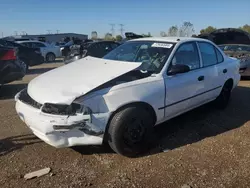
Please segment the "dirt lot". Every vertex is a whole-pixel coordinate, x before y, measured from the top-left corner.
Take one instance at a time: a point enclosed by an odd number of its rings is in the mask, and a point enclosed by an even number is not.
[[[158,127],[157,132],[159,136],[159,145],[146,156],[134,159],[125,158],[114,153],[107,146],[97,147],[81,147],[61,149],[56,149],[44,143],[34,136],[19,118],[15,111],[13,98],[16,92],[25,87],[29,80],[41,73],[61,64],[48,64],[33,68],[24,79],[3,87],[0,92],[0,116],[1,120],[0,127],[0,187],[54,187],[148,187],[172,187],[177,188],[187,184],[190,187],[250,187],[250,114],[250,81],[241,81],[238,87],[234,90],[230,106],[225,111],[220,111],[216,110],[209,105],[197,109]],[[32,180],[25,181],[23,177],[26,173],[41,169],[46,167],[52,167],[52,173]]]

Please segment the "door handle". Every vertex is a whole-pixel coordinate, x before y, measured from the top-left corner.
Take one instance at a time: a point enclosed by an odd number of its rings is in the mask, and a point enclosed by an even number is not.
[[[198,79],[198,81],[200,81],[204,80],[204,76],[199,76]]]
[[[223,73],[227,73],[227,69],[225,69],[224,68]]]

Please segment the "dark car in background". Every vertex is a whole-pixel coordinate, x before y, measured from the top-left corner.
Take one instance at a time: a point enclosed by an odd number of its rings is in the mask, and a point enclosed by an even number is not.
[[[27,67],[38,65],[44,63],[44,58],[41,53],[40,50],[40,48],[30,48],[14,42],[1,39],[0,40],[0,45],[7,47],[16,48],[18,49],[17,54],[20,60],[24,62],[26,65],[27,70],[29,68]]]
[[[78,49],[71,49],[68,55],[66,56],[65,61],[66,64],[76,60],[77,57],[77,59],[82,58],[87,56],[98,57],[96,58],[101,58],[114,49],[120,45],[121,44],[113,41],[99,41],[97,42],[88,42],[81,44],[80,48]]]
[[[25,76],[26,72],[26,64],[19,59],[17,55],[17,49],[15,48],[3,47],[5,46],[0,45],[0,85],[1,85],[12,82],[13,81],[22,79]]]
[[[210,40],[220,47],[224,52],[228,56],[236,58],[240,60],[240,72],[241,76],[250,76],[250,34],[240,29],[234,28],[222,28],[216,30],[210,33],[202,34],[201,34],[196,37],[200,38],[204,38]]]
[[[62,56],[67,57],[71,52],[71,54],[76,51],[77,53],[80,49],[81,45],[83,45],[90,42],[94,42],[93,40],[87,39],[83,41],[84,40],[77,39],[79,40],[74,40],[74,41],[72,40],[68,42],[63,45],[60,46],[60,51],[61,49]]]
[[[79,53],[84,57],[87,56],[89,56],[101,58],[114,49],[120,45],[119,43],[112,41],[100,41],[98,42],[91,42],[81,45],[81,48]]]

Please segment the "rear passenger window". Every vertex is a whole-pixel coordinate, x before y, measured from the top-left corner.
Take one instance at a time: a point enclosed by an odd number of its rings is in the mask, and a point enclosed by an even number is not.
[[[221,53],[218,49],[214,48],[216,49],[217,58],[217,62],[220,63],[224,61],[224,59]]]
[[[217,64],[217,56],[213,45],[210,44],[205,42],[198,42],[199,47],[201,54],[203,63],[203,67],[205,67]]]

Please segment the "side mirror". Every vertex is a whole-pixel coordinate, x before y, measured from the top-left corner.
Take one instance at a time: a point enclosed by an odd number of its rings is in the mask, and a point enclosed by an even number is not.
[[[182,64],[175,64],[177,65],[172,65],[169,71],[168,70],[168,75],[175,75],[181,73],[185,73],[190,71],[190,67],[188,65]]]

